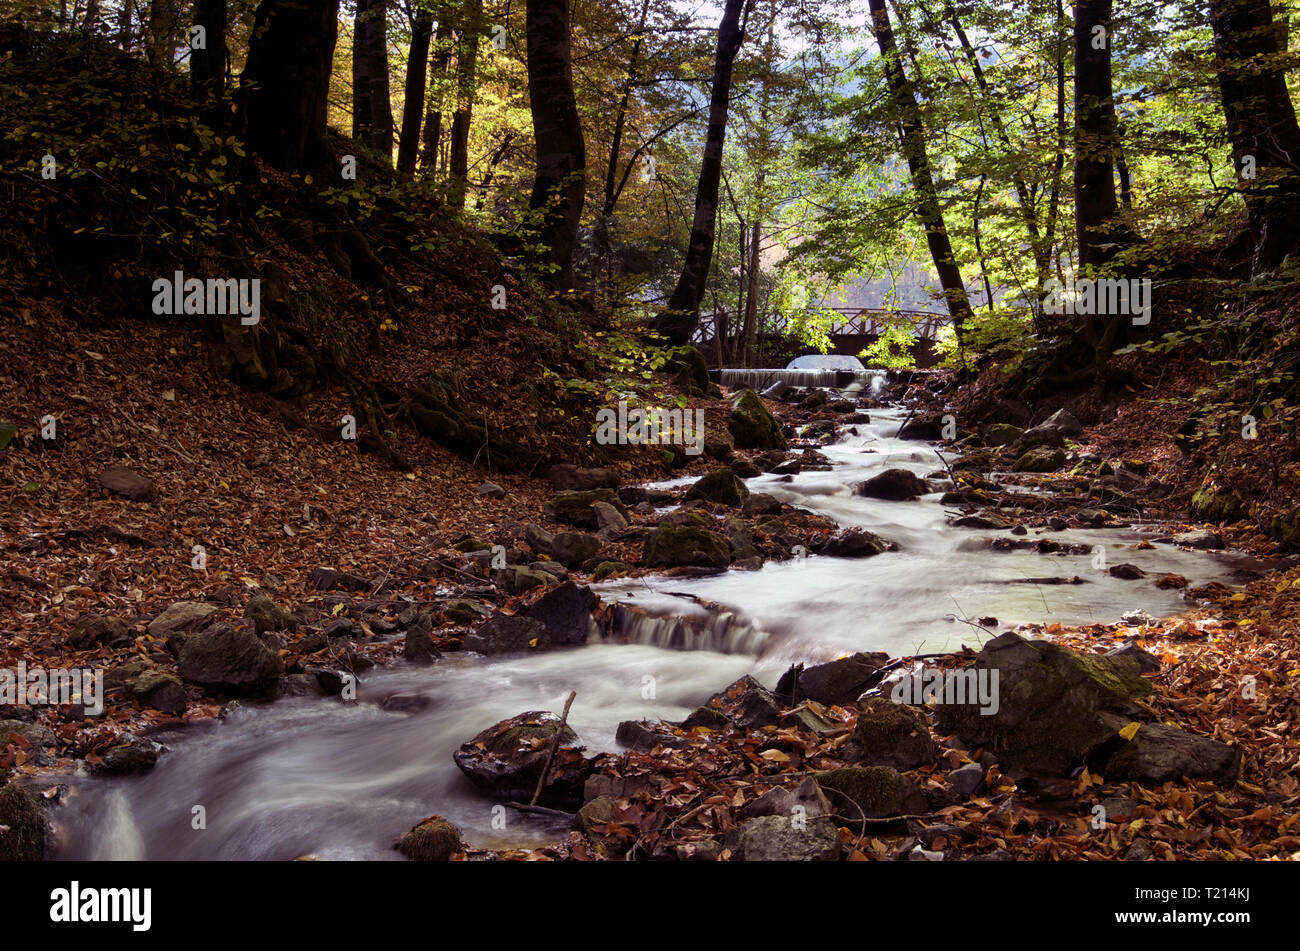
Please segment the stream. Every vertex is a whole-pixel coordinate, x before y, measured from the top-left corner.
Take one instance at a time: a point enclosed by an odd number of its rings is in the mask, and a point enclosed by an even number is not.
[[[1124,581],[1092,568],[1092,556],[991,551],[987,541],[1006,532],[951,527],[937,493],[909,503],[854,497],[850,487],[888,467],[902,467],[924,476],[944,467],[928,444],[895,440],[904,410],[870,410],[872,421],[822,452],[834,462],[832,471],[799,473],[786,483],[771,474],[748,480],[749,487],[835,519],[840,525],[869,528],[900,548],[865,560],[812,556],[709,576],[627,579],[592,586],[605,600],[631,603],[655,616],[628,633],[634,644],[597,643],[548,653],[490,659],[471,654],[450,654],[431,667],[394,666],[363,674],[355,705],[334,698],[294,697],[263,705],[246,703],[224,718],[153,735],[169,748],[150,772],[127,778],[71,777],[65,804],[53,813],[60,844],[58,858],[71,859],[400,859],[392,843],[419,820],[436,812],[458,825],[467,843],[478,848],[533,847],[564,837],[568,828],[498,806],[474,791],[452,762],[452,752],[486,726],[527,710],[560,710],[570,689],[578,693],[568,720],[590,752],[618,749],[613,736],[620,720],[652,717],[679,720],[715,692],[748,672],[770,687],[791,662],[819,662],[858,650],[879,650],[898,655],[973,647],[1016,624],[1110,622],[1137,608],[1159,618],[1184,608],[1181,592],[1156,589],[1153,576],[1175,571],[1194,585],[1229,578],[1237,558],[1158,545],[1149,550],[1130,550],[1143,536],[1131,528],[1049,532],[1055,542],[1106,546],[1108,564],[1131,562],[1148,572],[1146,580]],[[677,616],[698,617],[717,628],[706,650],[667,650]],[[417,714],[386,712],[375,702],[393,694],[421,694],[433,702]],[[1029,577],[1079,575],[1087,583],[1075,585],[1008,583]],[[736,618],[710,616],[694,598],[727,605]],[[982,631],[968,623],[986,615],[997,618],[997,628]],[[194,828],[195,806],[202,806],[206,828]]]

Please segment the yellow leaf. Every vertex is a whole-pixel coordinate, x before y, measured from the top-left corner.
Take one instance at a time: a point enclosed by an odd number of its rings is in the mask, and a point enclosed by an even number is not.
[[[538,643],[538,638],[533,638],[528,641],[530,647],[536,647]]]
[[[1120,736],[1127,741],[1132,741],[1136,735],[1140,727],[1140,722],[1134,721],[1128,724],[1118,732]]]

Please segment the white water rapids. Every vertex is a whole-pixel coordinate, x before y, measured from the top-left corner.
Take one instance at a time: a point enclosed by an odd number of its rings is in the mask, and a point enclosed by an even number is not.
[[[799,473],[788,483],[768,474],[749,481],[750,488],[882,535],[901,549],[862,560],[815,556],[707,577],[638,579],[595,586],[605,601],[628,600],[656,614],[701,616],[702,608],[675,591],[727,605],[739,615],[712,645],[732,652],[672,650],[646,643],[592,645],[536,655],[489,659],[470,654],[451,654],[431,667],[396,666],[363,674],[356,704],[312,697],[287,698],[267,705],[247,704],[223,721],[203,723],[155,737],[170,747],[149,773],[124,779],[73,778],[67,803],[54,811],[62,859],[183,859],[400,858],[392,843],[422,818],[438,812],[455,823],[474,847],[536,846],[563,837],[567,831],[500,807],[474,791],[452,762],[452,751],[485,727],[526,710],[560,710],[570,689],[578,692],[569,720],[589,752],[618,749],[613,738],[618,721],[646,717],[681,719],[710,695],[747,672],[771,686],[790,662],[823,660],[861,649],[900,655],[978,645],[998,631],[1019,623],[1112,621],[1133,608],[1161,617],[1181,610],[1181,596],[1152,585],[1156,573],[1177,572],[1194,584],[1227,577],[1233,559],[1159,545],[1150,550],[1130,550],[1141,536],[1129,530],[1047,532],[1055,542],[1106,546],[1109,563],[1132,562],[1148,572],[1149,578],[1124,582],[1092,568],[1092,556],[990,551],[986,542],[1000,532],[951,527],[935,494],[914,502],[888,502],[851,495],[851,486],[889,467],[905,467],[923,476],[944,467],[927,444],[892,439],[904,415],[898,410],[871,410],[872,422],[824,452],[835,464],[832,471]],[[432,706],[415,714],[385,713],[375,702],[397,693],[427,695]],[[1016,578],[1077,575],[1088,581],[1080,585],[1005,584]],[[997,617],[998,628],[982,633],[954,618]],[[660,639],[672,623],[643,625],[642,637]],[[201,806],[206,828],[195,829],[196,806]]]

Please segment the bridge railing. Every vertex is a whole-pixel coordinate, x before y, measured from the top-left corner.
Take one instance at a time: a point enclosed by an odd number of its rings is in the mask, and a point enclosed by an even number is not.
[[[951,320],[949,314],[900,309],[872,308],[838,308],[825,308],[841,315],[842,319],[827,330],[831,336],[878,336],[885,327],[899,323],[910,324],[915,337],[922,340],[935,341],[941,328],[950,324]],[[761,334],[781,336],[788,334],[791,323],[796,319],[793,315],[775,314],[765,318],[760,329]],[[698,344],[711,339],[715,333],[717,312],[701,315],[692,339]]]

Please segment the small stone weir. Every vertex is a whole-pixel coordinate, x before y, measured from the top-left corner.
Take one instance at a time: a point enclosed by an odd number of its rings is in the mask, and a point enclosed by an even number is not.
[[[856,385],[874,393],[884,385],[886,371],[877,369],[859,370],[747,368],[727,368],[720,371],[719,383],[730,390],[745,386],[760,392],[778,381],[793,387],[821,387],[843,389]]]

